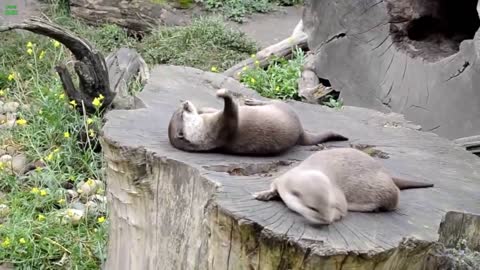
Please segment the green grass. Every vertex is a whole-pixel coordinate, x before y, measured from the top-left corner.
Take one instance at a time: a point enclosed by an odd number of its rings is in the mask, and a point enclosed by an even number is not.
[[[287,6],[292,5],[303,4],[303,0],[204,0],[204,4],[207,10],[219,12],[221,13],[231,20],[239,22],[243,22],[245,16],[254,13],[265,13],[273,10],[276,5],[280,5]]]
[[[291,99],[300,100],[298,93],[298,79],[300,78],[304,61],[304,52],[300,49],[296,49],[293,53],[292,59],[288,60],[284,58],[275,57],[270,59],[268,67],[265,69],[259,67],[257,63],[254,68],[249,68],[245,69],[241,72],[240,81],[252,89],[256,90],[260,94],[265,97],[279,99]],[[255,54],[251,56],[255,59]]]
[[[75,140],[82,128],[90,129],[99,126],[101,119],[92,115],[92,123],[72,108],[63,92],[58,76],[53,68],[57,64],[66,62],[71,70],[72,65],[69,51],[62,46],[57,46],[48,38],[28,33],[0,33],[0,56],[0,100],[4,102],[13,101],[29,105],[22,107],[18,114],[18,125],[12,129],[0,129],[0,146],[14,146],[26,154],[30,161],[43,160],[47,166],[24,176],[13,176],[4,166],[0,171],[0,191],[6,195],[0,201],[0,234],[0,263],[13,263],[19,269],[98,269],[106,256],[108,213],[101,211],[92,212],[76,224],[69,222],[65,213],[72,205],[62,185],[68,182],[77,184],[92,178],[104,181],[102,156],[90,148],[84,149]],[[207,70],[215,67],[220,71],[247,57],[256,50],[255,44],[247,40],[244,35],[226,29],[222,21],[217,18],[200,18],[188,27],[160,28],[140,42],[127,36],[124,30],[112,25],[97,27],[88,26],[65,15],[60,7],[53,6],[52,14],[57,14],[52,20],[91,42],[106,55],[118,47],[132,47],[141,52],[149,65],[164,63],[191,66]],[[141,91],[141,85],[137,82],[131,82],[132,92]],[[27,48],[28,42],[32,42],[33,48]],[[103,223],[103,217],[107,217],[107,221]],[[99,194],[105,192],[100,189]]]

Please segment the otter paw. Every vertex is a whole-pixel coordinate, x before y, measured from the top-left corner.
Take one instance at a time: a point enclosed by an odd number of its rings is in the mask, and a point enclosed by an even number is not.
[[[276,191],[267,190],[265,191],[257,192],[253,194],[253,197],[258,200],[264,201],[268,201],[275,197],[276,197],[277,194]]]
[[[184,101],[183,103],[182,101],[183,110],[188,112],[192,112],[193,111],[193,107],[194,107],[192,103],[189,101]]]
[[[230,95],[229,91],[227,89],[223,88],[218,90],[217,89],[216,96],[219,97],[226,97]]]

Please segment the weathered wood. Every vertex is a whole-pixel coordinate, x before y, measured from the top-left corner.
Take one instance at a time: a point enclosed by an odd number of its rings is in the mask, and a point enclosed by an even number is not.
[[[255,56],[240,62],[235,65],[227,70],[223,72],[224,75],[239,79],[241,71],[246,67],[252,68],[253,66],[265,67],[269,64],[269,60],[270,60],[272,56],[282,57],[286,57],[292,54],[292,51],[294,48],[307,49],[307,37],[303,30],[303,24],[301,19],[295,28],[291,36],[277,43],[267,47],[257,52]]]
[[[101,53],[94,48],[88,41],[76,36],[69,31],[51,22],[38,18],[29,18],[18,24],[11,24],[4,26],[0,26],[0,32],[16,29],[23,29],[55,39],[67,47],[75,57],[74,66],[75,71],[79,78],[79,85],[78,90],[74,85],[70,74],[64,64],[60,64],[55,68],[60,77],[64,90],[70,100],[74,100],[79,104],[83,102],[88,113],[95,113],[97,109],[92,102],[96,98],[101,94],[103,97],[102,104],[98,109],[102,111],[110,106],[116,94],[111,91],[108,77],[108,73],[105,61]],[[81,111],[83,110],[82,105],[76,108]]]
[[[163,25],[171,26],[180,25],[184,25],[189,21],[187,16],[175,10],[171,7],[167,5],[167,1],[133,0],[125,2],[114,0],[99,0],[95,1],[87,0],[69,0],[70,8],[72,16],[85,20],[93,24],[113,23],[136,32],[148,32],[153,28]]]
[[[480,155],[480,135],[476,135],[478,136],[472,136],[461,138],[454,140],[454,142],[464,147],[469,151],[473,153],[473,154]]]
[[[142,105],[135,110],[112,110],[107,113],[101,141],[107,166],[106,173],[110,226],[106,269],[324,269],[391,270],[424,269],[426,256],[437,243],[438,235],[437,228],[445,213],[457,209],[470,212],[480,212],[480,159],[446,139],[431,133],[417,131],[417,127],[396,113],[386,114],[367,109],[345,106],[340,110],[299,102],[289,102],[298,113],[305,128],[313,132],[334,130],[351,138],[350,142],[329,143],[329,147],[346,146],[350,143],[368,145],[387,154],[388,159],[379,159],[395,175],[428,181],[435,184],[435,188],[406,190],[401,192],[399,207],[396,211],[379,213],[349,213],[344,219],[329,226],[309,226],[300,215],[291,211],[280,201],[261,202],[254,199],[252,193],[267,189],[272,179],[312,154],[318,147],[299,146],[278,157],[246,157],[207,153],[189,153],[173,148],[168,141],[167,130],[170,117],[182,100],[190,100],[199,107],[223,107],[223,102],[215,97],[215,90],[224,87],[239,94],[239,99],[246,97],[266,100],[233,79],[217,73],[204,72],[194,68],[171,66],[157,66],[152,71],[149,82],[137,97]]]
[[[472,250],[480,252],[480,215],[471,214],[453,211],[447,213],[443,221],[441,222],[439,230],[439,241],[443,243],[446,247],[451,248],[455,248],[459,243],[459,241],[463,240],[465,246]]]
[[[305,4],[303,19],[304,29],[308,36],[309,49],[317,54],[315,70],[318,77],[328,79],[335,90],[339,91],[344,104],[369,108],[385,112],[391,111],[404,114],[406,118],[419,124],[426,130],[451,139],[480,134],[480,93],[477,88],[480,83],[478,51],[480,42],[478,28],[480,24],[477,1],[467,1],[453,2],[449,1],[373,0],[356,0],[338,1],[334,4],[329,0],[307,0]]]
[[[143,58],[133,49],[126,48],[122,48],[110,54],[106,58],[106,63],[108,71],[111,89],[115,94],[115,98],[112,103],[113,109],[131,109],[134,104],[134,98],[128,91],[128,83],[136,76],[138,76],[142,84],[148,80],[149,76],[149,69]]]

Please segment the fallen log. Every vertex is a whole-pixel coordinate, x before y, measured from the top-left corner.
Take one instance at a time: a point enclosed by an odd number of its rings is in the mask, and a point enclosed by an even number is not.
[[[232,77],[236,79],[240,79],[240,73],[245,67],[250,68],[257,66],[262,68],[267,66],[272,56],[281,57],[286,57],[292,54],[293,49],[298,48],[305,50],[308,48],[307,43],[307,37],[303,30],[303,24],[301,19],[295,28],[291,36],[277,43],[267,47],[261,50],[254,55],[256,56],[245,60],[233,66],[227,70],[223,72],[224,75]]]
[[[170,117],[182,100],[191,100],[196,106],[222,108],[223,102],[215,97],[216,89],[224,87],[234,92],[239,101],[246,97],[267,100],[234,79],[221,74],[201,71],[193,68],[166,65],[155,67],[145,88],[137,97],[142,105],[135,110],[113,110],[106,114],[101,140],[106,164],[107,192],[110,222],[106,269],[319,269],[424,270],[427,256],[435,246],[440,253],[444,249],[438,242],[438,226],[447,211],[458,209],[474,213],[479,213],[478,192],[480,185],[480,160],[448,140],[432,133],[419,131],[399,114],[384,114],[373,110],[346,106],[340,110],[294,101],[289,102],[297,113],[306,129],[313,132],[334,130],[352,138],[350,142],[328,143],[325,147],[348,147],[348,143],[367,145],[388,155],[382,162],[393,174],[434,183],[434,188],[401,191],[399,208],[394,212],[371,213],[349,212],[345,219],[329,226],[311,226],[299,215],[291,211],[280,201],[260,202],[251,197],[254,192],[268,188],[272,179],[312,154],[318,147],[298,146],[283,155],[272,157],[235,156],[211,153],[190,153],[181,151],[171,146],[167,134]]]

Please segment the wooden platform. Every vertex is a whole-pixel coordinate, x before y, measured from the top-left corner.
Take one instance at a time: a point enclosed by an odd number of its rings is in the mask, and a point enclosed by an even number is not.
[[[350,213],[342,220],[329,226],[314,227],[307,225],[301,216],[291,211],[280,201],[265,202],[254,200],[251,194],[267,188],[271,179],[310,155],[320,148],[299,146],[282,156],[267,158],[258,158],[181,152],[168,143],[167,132],[168,122],[173,111],[186,98],[198,106],[223,107],[223,102],[215,97],[215,90],[224,87],[248,97],[260,98],[256,93],[245,88],[237,82],[222,75],[184,67],[158,66],[152,70],[149,83],[136,101],[137,111],[113,111],[107,114],[102,143],[107,163],[107,180],[110,215],[110,228],[107,269],[367,269],[413,269],[420,259],[412,255],[426,249],[430,242],[438,239],[437,231],[443,215],[450,210],[480,213],[480,159],[452,142],[432,133],[420,132],[417,126],[407,122],[398,114],[385,114],[363,108],[347,107],[337,110],[315,105],[292,102],[306,129],[312,131],[334,130],[351,138],[349,143],[374,145],[376,149],[385,152],[390,158],[380,160],[396,175],[433,182],[434,188],[401,191],[399,210],[387,213]],[[413,239],[402,244],[404,248],[398,248],[404,237]],[[347,142],[327,146],[348,146]]]

